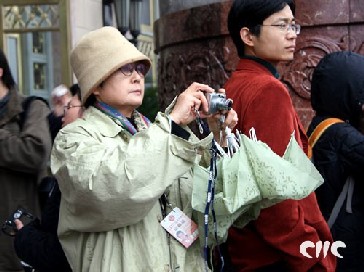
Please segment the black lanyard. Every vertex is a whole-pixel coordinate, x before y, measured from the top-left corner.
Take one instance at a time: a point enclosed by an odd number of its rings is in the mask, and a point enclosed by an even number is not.
[[[216,216],[214,208],[215,180],[216,182],[217,172],[216,164],[217,162],[217,155],[220,153],[216,145],[216,141],[212,138],[212,143],[210,151],[211,152],[211,156],[209,174],[208,186],[207,195],[207,199],[204,214],[204,232],[205,236],[204,245],[204,252],[205,268],[208,272],[208,259],[209,255],[208,240],[208,229],[209,217],[210,205],[211,207],[211,211],[213,219],[214,233],[215,238],[217,246],[218,253],[220,257],[221,265],[220,271],[223,271],[224,267],[224,259],[221,253],[220,248],[218,244],[217,233],[217,229]],[[199,112],[195,109],[197,118],[196,119],[197,124],[198,124],[201,135],[206,131],[210,130],[204,126],[204,123],[200,117]]]
[[[218,152],[215,140],[213,138],[212,143],[211,150],[211,156],[209,174],[207,197],[206,205],[204,215],[204,232],[205,236],[204,247],[204,254],[206,270],[207,272],[209,251],[208,246],[208,229],[209,217],[210,205],[211,207],[211,211],[213,219],[214,234],[217,245],[217,249],[219,254],[221,263],[221,267],[220,271],[223,271],[224,265],[224,259],[221,253],[217,238],[217,229],[216,216],[214,208],[214,203],[215,183],[217,175],[217,170],[216,166],[217,160],[217,156]]]

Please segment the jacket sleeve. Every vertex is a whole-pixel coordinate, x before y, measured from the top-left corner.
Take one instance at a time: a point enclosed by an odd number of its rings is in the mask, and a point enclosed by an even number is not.
[[[286,200],[271,207],[262,210],[258,218],[254,223],[256,229],[263,239],[267,243],[281,252],[283,257],[290,267],[303,269],[298,271],[306,271],[310,268],[321,262],[324,257],[308,259],[300,253],[300,244],[304,241],[311,241],[316,244],[321,238],[318,229],[314,226],[308,224],[305,219],[305,211],[310,210],[314,213],[313,217],[321,218],[321,214],[318,209],[315,196],[312,193],[305,201],[309,201],[311,206],[304,210],[300,204],[300,201]],[[247,120],[247,130],[254,126],[258,139],[268,144],[275,153],[282,156],[289,142],[290,137],[295,128],[295,116],[293,110],[293,106],[288,92],[279,85],[274,84],[271,86],[265,86],[264,91],[259,94],[249,106],[248,111],[245,115]],[[312,257],[316,254],[308,251]],[[330,234],[326,238],[331,239]]]
[[[61,210],[65,210],[66,216],[60,215],[60,221],[63,220],[62,224],[73,230],[85,232],[95,232],[106,231],[123,227],[133,224],[143,219],[156,203],[167,187],[177,178],[181,176],[191,168],[192,164],[198,161],[200,156],[197,151],[209,147],[211,142],[211,135],[202,140],[192,137],[187,141],[170,133],[171,129],[168,119],[159,114],[156,119],[156,123],[152,124],[147,130],[137,133],[128,140],[123,140],[121,135],[110,138],[93,135],[81,128],[65,129],[61,130],[55,141],[51,159],[52,172],[56,175],[62,193]]]
[[[14,248],[18,257],[39,271],[57,271],[62,272],[71,271],[70,267],[67,260],[56,233],[43,232],[39,227],[39,225],[34,222],[27,225],[20,230],[15,237],[14,242]]]
[[[34,100],[31,104],[28,111],[27,116],[22,129],[19,134],[13,133],[4,128],[0,129],[0,167],[6,168],[27,173],[38,174],[40,170],[45,168],[45,166],[48,162],[51,148],[51,139],[49,129],[48,119],[47,117],[50,111],[47,105],[43,102],[36,100]]]

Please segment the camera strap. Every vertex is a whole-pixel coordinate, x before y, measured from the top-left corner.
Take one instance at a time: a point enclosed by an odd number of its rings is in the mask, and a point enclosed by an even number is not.
[[[196,108],[195,110],[196,118],[196,122],[198,126],[200,134],[202,135],[204,132],[203,123],[198,110]]]
[[[215,184],[217,176],[217,159],[219,154],[221,157],[225,156],[224,150],[221,151],[221,146],[217,143],[213,138],[210,150],[211,155],[209,171],[209,176],[207,192],[207,197],[205,209],[204,214],[204,252],[205,268],[207,272],[209,270],[208,266],[209,254],[208,240],[209,232],[209,220],[210,208],[213,221],[214,236],[216,243],[216,247],[218,255],[220,259],[220,271],[224,271],[224,258],[221,252],[220,247],[218,243],[217,232],[217,227],[216,216],[214,208]],[[232,157],[233,154],[238,150],[240,145],[239,138],[232,134],[230,129],[226,127],[225,132],[227,136],[227,140],[228,156]],[[197,109],[195,109],[196,117],[196,121],[198,125],[200,133],[203,134],[204,130],[203,123],[200,117],[200,115]],[[225,116],[221,116],[220,120],[221,126],[224,122]],[[220,131],[220,139],[222,139],[222,131]]]
[[[205,261],[206,271],[208,271],[208,259],[209,255],[208,240],[209,218],[210,206],[211,208],[211,212],[213,219],[214,234],[217,245],[218,255],[219,253],[221,263],[221,267],[220,271],[223,271],[224,265],[224,259],[221,253],[220,248],[218,244],[217,237],[217,229],[216,216],[214,208],[214,203],[215,183],[217,175],[217,169],[216,165],[217,161],[217,156],[219,152],[217,148],[214,138],[212,141],[212,145],[210,150],[211,154],[210,166],[209,171],[209,176],[207,194],[207,198],[206,205],[204,213],[204,232],[205,236],[204,245],[204,257]]]

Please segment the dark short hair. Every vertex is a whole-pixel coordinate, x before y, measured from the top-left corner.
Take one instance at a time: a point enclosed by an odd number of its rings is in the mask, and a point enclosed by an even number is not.
[[[240,32],[241,28],[246,27],[249,29],[252,34],[259,36],[260,34],[260,26],[266,18],[277,12],[281,11],[284,7],[288,5],[291,9],[294,15],[295,11],[295,7],[294,0],[234,0],[228,15],[228,29],[231,37],[236,47],[239,57],[244,57],[244,44],[240,36]]]
[[[76,83],[74,84],[70,87],[70,91],[72,95],[72,96],[76,96],[76,94],[78,98],[81,102],[81,90],[78,84]]]
[[[1,80],[5,86],[9,89],[12,89],[15,85],[16,84],[13,77],[6,57],[3,51],[0,48],[0,68],[4,69],[3,70],[3,74]]]

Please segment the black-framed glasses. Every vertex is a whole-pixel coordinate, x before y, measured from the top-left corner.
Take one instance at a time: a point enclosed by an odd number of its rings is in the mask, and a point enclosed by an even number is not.
[[[129,63],[119,68],[118,70],[126,76],[130,76],[135,70],[140,76],[144,77],[147,73],[149,69],[149,66],[144,62],[135,62],[133,63]]]
[[[282,22],[283,23],[268,25],[259,25],[262,26],[272,26],[277,28],[283,31],[287,32],[291,30],[297,35],[299,35],[301,30],[301,26],[298,24],[294,23],[290,23]]]
[[[18,208],[18,209],[14,211],[11,215],[9,219],[8,219],[3,223],[2,230],[3,233],[9,236],[15,236],[18,231],[18,230],[14,221],[17,219],[21,220],[23,223],[23,225],[27,225],[27,224],[35,219],[35,217],[30,213],[26,211],[22,208]]]
[[[63,107],[63,115],[64,117],[66,113],[69,109],[77,107],[82,107],[82,105],[73,105],[69,102],[66,106]]]

